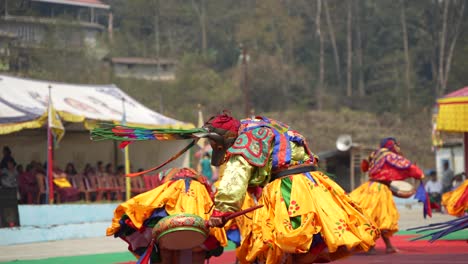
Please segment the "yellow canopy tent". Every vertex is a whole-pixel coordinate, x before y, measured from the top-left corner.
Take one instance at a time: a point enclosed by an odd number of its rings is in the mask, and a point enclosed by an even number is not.
[[[450,93],[437,100],[437,110],[435,118],[435,132],[463,133],[464,149],[464,155],[465,173],[467,172],[468,166],[468,86]]]

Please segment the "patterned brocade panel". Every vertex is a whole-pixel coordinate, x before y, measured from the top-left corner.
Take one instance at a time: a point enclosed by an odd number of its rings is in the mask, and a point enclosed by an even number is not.
[[[441,131],[456,132],[468,132],[468,99],[467,97],[464,101],[450,102],[443,102],[443,103],[439,101],[439,112],[437,118],[437,130]]]

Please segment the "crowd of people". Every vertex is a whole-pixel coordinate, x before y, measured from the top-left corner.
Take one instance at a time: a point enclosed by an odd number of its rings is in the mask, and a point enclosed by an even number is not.
[[[83,200],[90,201],[94,201],[102,199],[113,200],[122,200],[125,196],[125,171],[122,165],[116,167],[111,163],[105,163],[101,161],[97,161],[94,167],[91,163],[87,163],[81,171],[78,170],[73,162],[68,162],[64,169],[54,165],[53,173],[54,199],[56,203],[73,202]],[[3,150],[3,157],[1,161],[0,188],[7,188],[16,189],[18,202],[21,204],[39,204],[48,203],[47,199],[47,164],[40,162],[34,160],[24,166],[22,164],[18,164],[14,158],[10,147],[4,145]]]
[[[445,209],[442,205],[442,196],[447,193],[451,192],[461,186],[466,179],[466,176],[464,172],[459,173],[455,174],[451,168],[449,163],[446,159],[443,163],[443,168],[441,180],[438,176],[436,170],[429,170],[429,177],[425,183],[425,190],[429,195],[432,209],[438,212],[445,213]]]

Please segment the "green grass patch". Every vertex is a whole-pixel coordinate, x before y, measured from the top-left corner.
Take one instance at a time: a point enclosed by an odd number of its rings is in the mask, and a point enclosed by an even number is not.
[[[74,256],[66,257],[57,257],[45,259],[33,260],[18,260],[6,262],[0,262],[2,264],[88,264],[92,263],[107,264],[112,264],[122,262],[134,261],[137,259],[129,252],[122,253],[111,253],[91,255]]]
[[[106,264],[112,264],[131,261],[136,261],[136,258],[129,252],[125,252],[121,253],[112,253],[89,255],[76,256],[62,257],[57,257],[45,259],[33,260],[17,260],[5,262],[0,262],[0,264],[89,264],[93,263]],[[225,251],[230,251],[235,250],[235,244],[229,241]]]
[[[440,239],[438,240],[468,240],[468,230],[464,229],[465,230],[460,230],[443,237]],[[431,231],[426,231],[419,233],[417,233],[414,231],[401,230],[403,231],[399,231],[395,234],[400,235],[414,235],[419,236],[431,233]],[[432,237],[426,237],[428,238],[424,238],[423,240],[428,240]]]

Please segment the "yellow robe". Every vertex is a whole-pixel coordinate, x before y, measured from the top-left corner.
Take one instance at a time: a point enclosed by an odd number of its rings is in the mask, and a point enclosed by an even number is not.
[[[371,220],[375,222],[377,228],[381,230],[382,234],[388,237],[393,235],[398,229],[399,213],[395,204],[392,193],[387,185],[378,182],[368,181],[363,184],[350,193],[351,198],[363,209],[365,214],[369,216]]]
[[[197,215],[207,221],[211,215],[210,211],[213,205],[212,199],[204,184],[192,179],[186,192],[186,183],[184,179],[178,179],[176,180],[169,180],[156,188],[147,192],[140,194],[121,204],[115,210],[111,225],[107,230],[106,234],[109,236],[116,234],[121,227],[119,222],[124,215],[127,215],[137,230],[141,231],[145,228],[144,223],[156,209],[164,208],[169,215],[184,213]],[[224,229],[220,228],[210,228],[210,234],[216,237],[222,246],[227,246],[227,239]],[[132,251],[130,242],[125,239],[130,245],[129,249]]]
[[[442,199],[441,203],[446,209],[448,214],[455,216],[463,216],[466,211],[467,213],[468,209],[468,199],[466,198],[465,197],[464,201],[459,201],[463,194],[465,194],[468,190],[468,180],[467,178],[460,186],[453,190],[442,195]]]
[[[251,165],[240,154],[229,159],[215,197],[215,208],[222,212],[234,212],[242,209],[248,186],[264,186],[259,202],[263,207],[254,211],[251,230],[245,235],[241,245],[237,252],[237,257],[241,263],[252,263],[257,260],[269,264],[284,262],[289,263],[297,262],[298,255],[314,258],[320,257],[326,260],[334,260],[345,256],[355,251],[366,251],[375,244],[375,240],[379,237],[379,231],[371,220],[366,217],[358,206],[354,204],[341,187],[320,172],[303,173],[292,175],[270,182],[271,168],[271,159],[265,167],[255,167]],[[303,148],[291,143],[293,163],[309,159]],[[289,209],[282,194],[282,183],[290,180]],[[292,218],[299,219],[299,226],[293,227]],[[317,245],[312,243],[316,240]]]

